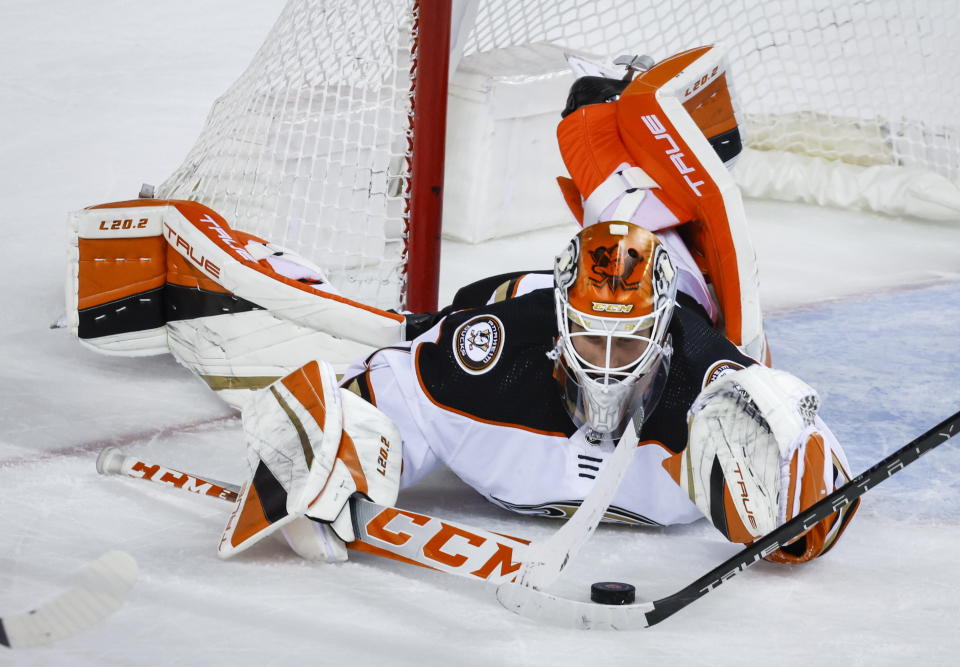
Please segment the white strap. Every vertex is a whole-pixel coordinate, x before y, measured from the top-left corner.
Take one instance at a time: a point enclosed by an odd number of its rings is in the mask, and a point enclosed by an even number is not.
[[[584,201],[584,227],[597,223],[600,216],[607,207],[629,190],[637,191],[629,194],[638,194],[634,210],[642,201],[648,189],[658,187],[657,183],[642,169],[622,162]],[[621,213],[619,205],[616,213]]]
[[[274,251],[264,244],[256,241],[250,241],[244,246],[244,250],[246,250],[253,259],[258,261],[269,257],[273,255]]]
[[[631,221],[635,213],[640,207],[647,195],[647,190],[638,189],[631,192],[626,192],[620,200],[610,217],[611,220],[624,221]]]
[[[626,169],[622,170],[621,175],[631,188],[650,189],[660,187],[652,177],[650,177],[641,167],[633,166]]]

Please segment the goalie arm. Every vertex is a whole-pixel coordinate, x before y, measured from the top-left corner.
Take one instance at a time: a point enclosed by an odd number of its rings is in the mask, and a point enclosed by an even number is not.
[[[791,374],[757,365],[723,376],[705,388],[689,412],[689,441],[681,459],[679,482],[706,517],[731,541],[748,544],[804,511],[850,479],[845,455],[837,440],[816,413],[820,402],[814,390]],[[858,508],[854,502],[807,530],[802,536],[767,556],[770,561],[790,563],[806,562],[830,550]]]

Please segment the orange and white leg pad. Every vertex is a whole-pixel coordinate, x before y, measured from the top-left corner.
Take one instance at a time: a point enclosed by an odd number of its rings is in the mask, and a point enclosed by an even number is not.
[[[83,344],[102,353],[131,356],[171,352],[230,403],[240,406],[251,390],[261,388],[312,359],[321,357],[341,369],[358,357],[403,339],[404,317],[343,298],[328,283],[322,283],[322,270],[305,259],[261,240],[231,229],[223,218],[203,204],[186,201],[138,200],[95,206],[70,215],[72,241],[66,293],[68,324]]]
[[[705,388],[690,410],[688,444],[681,458],[679,482],[702,512],[730,541],[749,543],[773,530],[822,498],[849,479],[845,455],[833,435],[818,416],[819,398],[810,386],[786,372],[756,365],[720,377]],[[852,515],[853,511],[835,515],[814,527],[802,537],[802,548],[785,548],[772,555],[771,560],[799,563],[826,552]]]
[[[654,68],[635,77],[616,101],[582,106],[565,117],[558,126],[557,135],[561,154],[571,177],[557,179],[572,213],[584,225],[613,220],[632,221],[660,235],[673,234],[672,228],[683,229],[683,242],[694,252],[674,258],[682,273],[680,289],[697,299],[714,315],[703,277],[715,292],[726,336],[751,357],[763,361],[765,354],[755,252],[748,232],[742,198],[728,167],[736,155],[739,144],[739,133],[729,90],[724,53],[716,46],[704,46],[679,53],[658,63]]]
[[[234,509],[222,536],[218,552],[225,558],[244,550],[281,528],[294,551],[308,559],[333,561],[346,559],[345,543],[355,540],[348,501],[356,493],[379,503],[393,505],[399,490],[402,445],[399,431],[392,421],[375,407],[354,394],[337,386],[334,370],[329,364],[313,361],[260,392],[243,409],[243,424],[251,477],[242,487]]]

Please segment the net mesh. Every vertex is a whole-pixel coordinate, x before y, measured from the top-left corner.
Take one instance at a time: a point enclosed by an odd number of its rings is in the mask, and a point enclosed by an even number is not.
[[[332,282],[346,294],[382,308],[400,304],[404,281],[405,231],[408,215],[406,198],[410,180],[409,145],[415,14],[413,1],[356,0],[331,2],[296,0],[289,3],[247,70],[213,106],[201,136],[179,169],[157,189],[160,197],[201,200],[225,216],[233,226],[298,251],[324,267]]]
[[[592,2],[546,2],[542,0],[482,0],[474,29],[464,53],[480,53],[527,43],[548,42],[591,53],[608,61],[619,55],[641,53],[661,59],[692,46],[721,42],[727,49],[750,147],[794,151],[860,164],[898,164],[928,168],[956,181],[960,175],[960,139],[954,107],[960,96],[960,80],[950,74],[948,64],[960,56],[960,43],[954,38],[960,25],[960,14],[949,0],[882,2],[874,0],[692,0],[684,2],[638,3],[621,0],[596,0]]]
[[[347,295],[386,308],[404,301],[412,100],[417,0],[291,0],[248,69],[214,105],[202,134],[182,165],[158,190],[161,197],[200,200],[222,213],[235,226],[297,250],[325,267],[334,283]],[[958,13],[952,0],[886,2],[866,0],[686,0],[682,2],[640,3],[629,0],[480,0],[473,28],[466,38],[463,56],[546,43],[592,55],[606,62],[621,54],[649,54],[658,60],[695,45],[722,42],[727,48],[749,147],[788,150],[859,164],[895,164],[927,168],[956,182],[960,176],[960,153],[954,108],[960,82],[949,69],[960,53]]]

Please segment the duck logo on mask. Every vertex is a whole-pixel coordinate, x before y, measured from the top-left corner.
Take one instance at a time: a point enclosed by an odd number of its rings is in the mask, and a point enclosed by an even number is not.
[[[615,245],[610,247],[600,246],[588,252],[594,262],[591,270],[599,277],[590,276],[589,279],[594,286],[601,288],[606,284],[612,291],[623,290],[637,290],[640,284],[639,280],[630,282],[630,278],[635,269],[643,264],[644,259],[635,249],[631,248],[622,253],[620,248]]]

